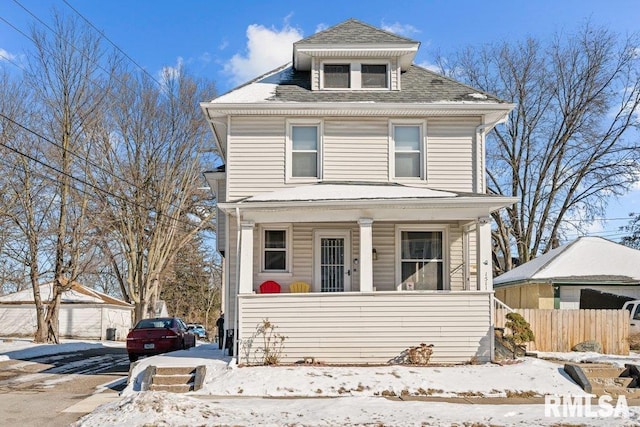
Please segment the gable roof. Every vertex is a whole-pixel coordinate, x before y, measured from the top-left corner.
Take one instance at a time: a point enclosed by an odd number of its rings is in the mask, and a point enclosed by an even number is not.
[[[582,283],[591,282],[615,284],[640,284],[640,251],[625,246],[600,237],[581,237],[571,243],[561,246],[512,270],[494,278],[494,287],[498,287],[529,283]]]
[[[375,27],[352,18],[346,21],[314,34],[306,38],[294,43],[294,46],[301,45],[344,44],[396,44],[401,43],[414,44],[418,42]]]
[[[74,282],[69,290],[62,293],[61,302],[65,304],[77,304],[81,303],[90,304],[107,304],[133,308],[133,305],[121,300]],[[0,296],[0,304],[34,304],[33,290],[30,288],[18,292],[2,296]],[[40,295],[43,302],[50,302],[53,294],[53,283],[47,283],[40,286]]]

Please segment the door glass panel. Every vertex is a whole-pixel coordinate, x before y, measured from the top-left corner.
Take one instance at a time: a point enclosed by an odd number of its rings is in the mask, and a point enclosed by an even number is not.
[[[344,292],[344,264],[345,242],[344,238],[321,238],[320,247],[321,292]]]

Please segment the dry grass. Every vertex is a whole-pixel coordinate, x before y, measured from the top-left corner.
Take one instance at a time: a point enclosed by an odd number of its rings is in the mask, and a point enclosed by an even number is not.
[[[629,342],[630,350],[632,350],[636,351],[640,350],[640,334],[636,333],[637,334],[630,334],[629,337]]]

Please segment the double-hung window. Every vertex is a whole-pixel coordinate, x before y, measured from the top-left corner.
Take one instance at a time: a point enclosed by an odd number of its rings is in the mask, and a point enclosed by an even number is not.
[[[393,162],[393,178],[414,178],[425,179],[425,149],[424,126],[422,123],[392,123],[391,128],[391,147]]]
[[[288,128],[288,140],[287,171],[288,178],[294,179],[311,180],[321,178],[320,164],[321,142],[321,127],[319,122],[311,123],[291,122]]]
[[[266,272],[284,272],[288,271],[288,246],[287,229],[263,229],[263,270]]]
[[[412,228],[399,230],[400,283],[403,290],[445,290],[445,279],[444,274],[445,268],[444,243],[445,238],[443,230],[434,230]]]

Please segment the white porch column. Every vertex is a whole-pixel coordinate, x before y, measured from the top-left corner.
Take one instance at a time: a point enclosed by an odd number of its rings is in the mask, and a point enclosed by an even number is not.
[[[477,290],[492,290],[493,288],[492,274],[491,237],[491,221],[490,217],[482,217],[478,219],[476,231],[477,275]]]
[[[253,293],[253,240],[254,222],[252,221],[241,222],[240,243],[240,250],[238,286],[238,293],[241,294]]]
[[[372,242],[372,226],[373,220],[370,218],[361,218],[358,220],[360,236],[360,252],[359,256],[360,260],[359,266],[360,270],[360,292],[373,292],[373,287]]]

